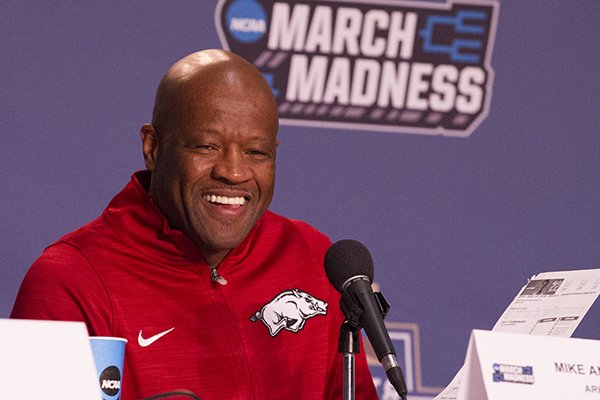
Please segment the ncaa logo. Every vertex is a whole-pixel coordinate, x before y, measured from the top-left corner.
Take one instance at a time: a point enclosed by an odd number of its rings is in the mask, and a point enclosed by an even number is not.
[[[267,19],[265,11],[262,5],[255,0],[235,0],[226,11],[226,17],[227,29],[230,35],[238,41],[244,43],[251,43],[256,42],[262,38],[267,31]]]
[[[119,399],[118,395],[120,391],[121,385],[121,374],[118,367],[113,365],[108,367],[104,369],[100,375],[99,380],[101,390],[103,393],[103,399],[107,400],[107,397],[111,399]]]

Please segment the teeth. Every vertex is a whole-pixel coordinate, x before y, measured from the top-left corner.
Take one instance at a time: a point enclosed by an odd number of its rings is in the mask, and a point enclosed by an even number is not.
[[[245,202],[245,198],[243,197],[234,197],[222,196],[210,195],[206,195],[205,194],[204,199],[212,203],[228,205],[237,205],[242,206]]]

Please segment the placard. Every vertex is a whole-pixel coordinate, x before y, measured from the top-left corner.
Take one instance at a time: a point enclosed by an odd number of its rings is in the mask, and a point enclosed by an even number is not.
[[[463,381],[457,397],[462,400],[495,400],[518,399],[536,400],[559,399],[575,399],[579,400],[600,398],[600,341],[583,339],[575,339],[473,330],[467,353]]]
[[[0,319],[0,399],[23,400],[39,399],[50,400],[100,400],[100,395],[93,358],[85,324],[78,322],[47,321],[15,320]]]

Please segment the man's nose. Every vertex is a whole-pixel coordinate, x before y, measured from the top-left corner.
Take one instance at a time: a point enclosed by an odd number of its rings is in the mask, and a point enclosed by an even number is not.
[[[221,157],[216,161],[212,171],[212,178],[228,184],[237,184],[250,180],[251,170],[245,161],[244,156],[240,151],[234,150],[227,150],[222,153]]]

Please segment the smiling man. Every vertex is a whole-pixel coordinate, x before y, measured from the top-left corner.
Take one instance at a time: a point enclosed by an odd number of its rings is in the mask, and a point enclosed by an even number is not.
[[[142,127],[143,150],[147,168],[152,172],[149,194],[174,228],[182,230],[197,246],[211,268],[216,268],[228,252],[240,243],[267,209],[273,196],[278,123],[275,100],[268,85],[253,66],[241,59],[220,51],[206,51],[188,56],[171,67],[158,88],[152,125],[147,124]]]
[[[338,332],[343,318],[338,306],[339,295],[326,280],[323,265],[324,255],[331,243],[328,238],[303,222],[286,219],[267,210],[273,196],[278,123],[276,104],[270,88],[254,65],[224,50],[207,50],[186,56],[171,67],[158,87],[152,123],[143,125],[141,132],[143,152],[147,170],[133,174],[131,181],[110,203],[100,217],[48,247],[28,271],[13,307],[12,318],[85,321],[90,335],[126,337],[127,341],[121,399],[134,400],[185,388],[203,399],[342,399],[342,357],[337,351]],[[357,359],[357,399],[372,399],[376,396],[363,352]]]

